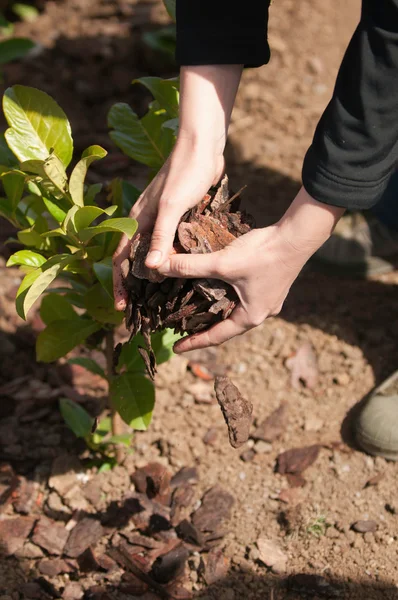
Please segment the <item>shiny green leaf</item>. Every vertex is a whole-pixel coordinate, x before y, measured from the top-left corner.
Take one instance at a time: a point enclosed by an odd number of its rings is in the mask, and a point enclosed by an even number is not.
[[[12,2],[12,9],[13,13],[19,17],[22,21],[31,22],[35,20],[39,16],[39,12],[36,7],[29,4],[21,3],[16,3]]]
[[[127,104],[120,103],[114,105],[110,110],[108,117],[108,124],[111,129],[110,136],[116,145],[128,156],[139,162],[155,169],[160,169],[166,160],[174,144],[174,137],[171,131],[162,129],[162,124],[169,119],[169,115],[163,110],[151,110],[140,120],[136,114]]]
[[[92,334],[101,329],[101,325],[89,319],[74,319],[53,321],[39,334],[36,344],[36,356],[38,361],[45,362],[52,362],[64,356],[74,348],[84,342]]]
[[[90,416],[84,408],[72,400],[65,398],[61,398],[59,401],[60,412],[66,424],[78,438],[84,438],[90,435],[95,420]]]
[[[101,146],[91,146],[84,151],[82,158],[75,167],[70,178],[69,190],[74,203],[79,206],[83,206],[84,202],[84,184],[89,166],[95,161],[103,158],[108,154]]]
[[[128,218],[114,218],[103,221],[104,222],[94,227],[90,227],[83,229],[79,232],[79,238],[84,242],[88,241],[93,237],[102,233],[109,232],[117,232],[124,233],[130,239],[132,238],[137,228],[137,224],[135,220]]]
[[[110,387],[110,395],[112,404],[125,422],[134,429],[141,430],[146,430],[150,424],[155,401],[155,392],[153,384],[146,378],[142,375],[138,374],[125,373],[114,378]]]
[[[105,215],[111,216],[117,210],[117,206],[115,205],[106,209],[102,209],[98,207],[94,206],[87,206],[79,208],[74,213],[72,219],[74,226],[75,231],[79,232],[83,229],[87,228],[92,222],[100,216]]]
[[[96,197],[101,191],[103,187],[103,183],[97,183],[89,186],[85,194],[84,201],[85,206],[93,205]]]
[[[66,217],[66,213],[58,204],[47,198],[43,197],[43,201],[49,213],[58,223],[62,223]]]
[[[12,209],[14,212],[21,199],[23,194],[25,183],[25,177],[17,173],[10,173],[2,177],[2,182],[7,198],[11,201]]]
[[[55,154],[51,154],[44,162],[43,169],[47,177],[60,192],[66,193],[68,185],[68,179],[66,174],[65,169],[61,161]]]
[[[108,324],[119,325],[123,322],[123,314],[115,310],[113,301],[109,296],[100,283],[93,286],[84,296],[84,305],[89,315],[93,318],[102,323]]]
[[[13,254],[8,260],[6,266],[8,267],[18,265],[23,265],[33,267],[39,267],[45,263],[47,259],[40,254],[34,252],[29,250],[21,250]]]
[[[67,167],[71,160],[73,151],[73,145],[70,125],[64,112],[54,100],[47,94],[34,88],[17,85],[6,90],[3,99],[3,107],[5,116],[10,127],[4,135],[11,150],[20,161],[37,160],[45,161],[52,152],[60,159],[63,165]]]

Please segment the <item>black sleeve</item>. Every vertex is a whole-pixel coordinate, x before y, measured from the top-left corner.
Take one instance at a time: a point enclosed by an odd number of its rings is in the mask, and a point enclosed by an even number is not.
[[[244,5],[240,2],[229,0],[176,0],[177,28],[177,39],[176,60],[179,65],[230,64],[242,64],[246,66],[256,67],[268,63],[270,56],[270,52],[267,40],[267,32],[269,0],[245,0]]]
[[[363,0],[361,20],[347,50],[339,72],[333,96],[317,127],[312,144],[306,155],[303,167],[303,185],[312,197],[324,203],[354,209],[366,209],[377,203],[387,184],[391,174],[398,161],[398,0]],[[396,200],[398,209],[398,196]]]

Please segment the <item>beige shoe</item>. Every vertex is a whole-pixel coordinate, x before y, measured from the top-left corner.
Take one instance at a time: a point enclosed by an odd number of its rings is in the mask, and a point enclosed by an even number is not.
[[[371,215],[359,213],[345,214],[337,225],[333,234],[314,256],[312,260],[313,264],[325,270],[339,274],[361,277],[389,272],[398,267],[398,233],[385,227],[377,218]]]
[[[398,461],[398,369],[394,374],[373,391],[361,412],[357,418],[356,427],[356,440],[360,448],[370,454],[383,457],[390,460]]]

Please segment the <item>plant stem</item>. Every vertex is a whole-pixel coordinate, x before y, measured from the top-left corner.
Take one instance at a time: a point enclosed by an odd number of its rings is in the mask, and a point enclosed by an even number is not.
[[[106,368],[109,384],[114,376],[115,372],[113,361],[114,345],[114,330],[112,329],[107,332],[105,342]],[[108,404],[111,414],[112,436],[123,434],[122,421],[120,416],[113,407],[111,401],[109,387],[108,390]],[[122,461],[124,456],[123,450],[121,446],[116,444],[115,446],[116,450],[116,459],[119,464]]]

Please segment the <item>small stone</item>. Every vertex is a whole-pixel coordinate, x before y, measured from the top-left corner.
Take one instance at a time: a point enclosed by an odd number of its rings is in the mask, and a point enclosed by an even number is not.
[[[188,391],[192,395],[194,399],[197,404],[211,404],[215,403],[215,397],[213,392],[212,394],[212,389],[209,384],[203,381],[198,381],[190,386]]]
[[[250,449],[246,449],[240,456],[241,460],[244,462],[250,462],[254,459],[256,452],[255,454],[254,450],[249,448]]]
[[[352,528],[355,532],[360,533],[375,532],[378,528],[378,524],[376,521],[368,520],[362,520],[364,521],[359,521],[355,522],[352,526]]]
[[[216,428],[211,428],[210,427],[203,437],[203,442],[207,445],[213,445],[217,442],[218,434],[218,429]]]
[[[305,420],[304,426],[304,430],[307,431],[317,432],[321,430],[322,429],[324,425],[324,421],[322,419],[315,417],[310,417]]]
[[[265,538],[260,538],[256,541],[259,552],[259,560],[272,569],[276,573],[282,573],[286,571],[287,561],[287,556],[279,547],[276,543],[269,540]]]
[[[261,440],[260,440],[255,443],[253,450],[257,454],[264,454],[272,452],[272,448],[273,450],[272,444]]]

